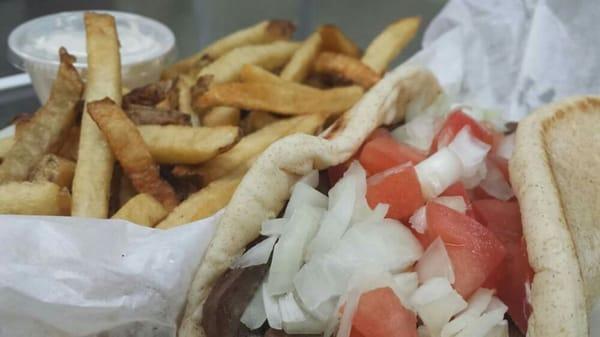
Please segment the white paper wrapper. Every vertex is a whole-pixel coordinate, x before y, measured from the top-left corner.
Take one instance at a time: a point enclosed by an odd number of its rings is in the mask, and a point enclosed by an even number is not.
[[[219,214],[213,217],[169,230],[151,229],[119,220],[105,220],[61,217],[0,216],[0,337],[60,336],[94,336],[101,332],[103,337],[124,336],[174,336],[177,317],[184,303],[191,279],[213,234]]]
[[[455,0],[449,2],[426,30],[423,43],[423,50],[409,61],[426,65],[439,77],[441,82],[458,101],[501,111],[507,120],[518,120],[534,109],[544,104],[572,95],[600,93],[600,19],[600,1],[594,0]]]

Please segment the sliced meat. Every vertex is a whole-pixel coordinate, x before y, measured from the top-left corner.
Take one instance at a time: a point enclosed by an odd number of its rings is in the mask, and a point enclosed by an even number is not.
[[[248,330],[243,328],[240,319],[247,306],[255,293],[261,284],[267,272],[268,265],[259,265],[241,269],[232,269],[228,271],[216,281],[203,307],[203,311],[202,326],[208,337],[237,337],[239,333]]]

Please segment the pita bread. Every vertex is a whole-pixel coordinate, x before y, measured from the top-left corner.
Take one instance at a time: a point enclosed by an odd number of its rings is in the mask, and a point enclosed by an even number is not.
[[[290,189],[299,178],[313,169],[323,169],[340,163],[348,159],[360,146],[369,134],[380,125],[394,123],[402,120],[407,113],[412,114],[423,110],[433,102],[442,91],[432,73],[422,68],[404,65],[397,68],[388,74],[369,91],[352,109],[347,112],[319,137],[302,134],[289,136],[271,145],[257,160],[243,179],[227,207],[217,227],[217,231],[195,276],[187,300],[187,305],[179,333],[180,337],[196,337],[205,335],[201,327],[202,305],[209,293],[213,282],[229,267],[234,259],[241,254],[247,245],[259,236],[260,226],[266,219],[275,217],[283,207],[291,192]]]
[[[535,272],[531,293],[531,302],[534,309],[529,321],[528,336],[536,337],[561,336],[578,337],[588,336],[588,313],[600,294],[600,136],[598,129],[600,123],[600,97],[575,97],[540,109],[521,122],[517,131],[515,152],[510,162],[510,172],[512,184],[520,204],[530,263]]]

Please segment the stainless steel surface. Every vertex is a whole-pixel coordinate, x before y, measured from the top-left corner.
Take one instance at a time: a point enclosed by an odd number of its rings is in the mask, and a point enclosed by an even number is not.
[[[4,57],[0,63],[0,77],[19,73],[7,60],[6,40],[11,30],[22,22],[38,16],[67,10],[108,9],[133,12],[156,19],[166,24],[174,31],[177,41],[179,56],[185,56],[193,53],[211,41],[232,31],[267,18],[279,18],[293,20],[297,26],[296,38],[302,38],[308,35],[313,29],[321,24],[330,23],[340,26],[346,34],[363,47],[381,30],[389,23],[400,17],[418,15],[423,18],[423,25],[419,34],[396,63],[406,58],[419,49],[423,29],[443,6],[445,0],[388,0],[374,1],[352,0],[195,0],[154,1],[140,0],[119,0],[105,1],[97,0],[75,1],[55,0],[49,1],[35,0],[2,0],[0,4],[0,33],[5,41],[2,45]],[[6,125],[18,113],[34,111],[39,105],[31,87],[27,87],[0,92],[0,126]]]

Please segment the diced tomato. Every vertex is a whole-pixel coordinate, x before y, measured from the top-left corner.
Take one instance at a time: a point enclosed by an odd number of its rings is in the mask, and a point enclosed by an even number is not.
[[[399,299],[390,287],[385,287],[372,290],[361,295],[357,308],[352,321],[352,327],[350,337],[417,337],[417,320],[416,315],[404,307]]]
[[[445,146],[449,144],[463,127],[469,126],[473,136],[490,145],[493,145],[494,141],[493,133],[474,119],[461,111],[462,110],[456,110],[449,115],[440,130],[434,138],[431,149],[431,154],[438,150],[437,149]]]
[[[344,162],[340,164],[331,167],[327,170],[330,186],[334,186],[337,182],[341,178],[352,162],[358,158],[362,150],[362,146],[351,158]],[[377,128],[366,138],[365,144],[369,141],[378,138],[383,137],[387,137],[391,138],[390,132],[384,128]]]
[[[503,262],[486,283],[489,287],[495,287],[499,298],[508,306],[508,312],[514,322],[524,334],[527,330],[527,321],[531,311],[531,306],[528,302],[526,296],[525,283],[531,283],[533,276],[533,272],[529,264],[525,243],[522,237],[522,226],[519,206],[516,201],[503,201],[491,199],[474,201],[473,206],[477,218],[493,232],[506,248],[507,255]]]
[[[427,227],[425,235],[429,243],[439,236],[444,241],[447,251],[453,265],[455,277],[454,287],[461,296],[467,298],[480,287],[502,261],[506,254],[504,246],[489,229],[470,217],[440,204],[433,202],[428,202],[426,210]]]
[[[460,181],[448,187],[440,196],[459,196],[463,197],[466,205],[467,205],[466,214],[471,217],[475,217],[471,205],[471,200],[470,196],[468,192],[465,188],[463,183]]]
[[[384,171],[367,179],[367,191],[366,196],[369,206],[372,208],[376,207],[378,203],[388,204],[389,206],[387,217],[399,220],[406,220],[420,207],[425,203],[418,178],[414,166],[401,167],[403,166]]]
[[[390,136],[380,136],[369,141],[364,145],[359,157],[359,161],[365,169],[368,176],[378,173],[390,168],[410,162],[416,164],[425,159],[426,155],[420,151],[408,145],[404,144],[398,142]]]

